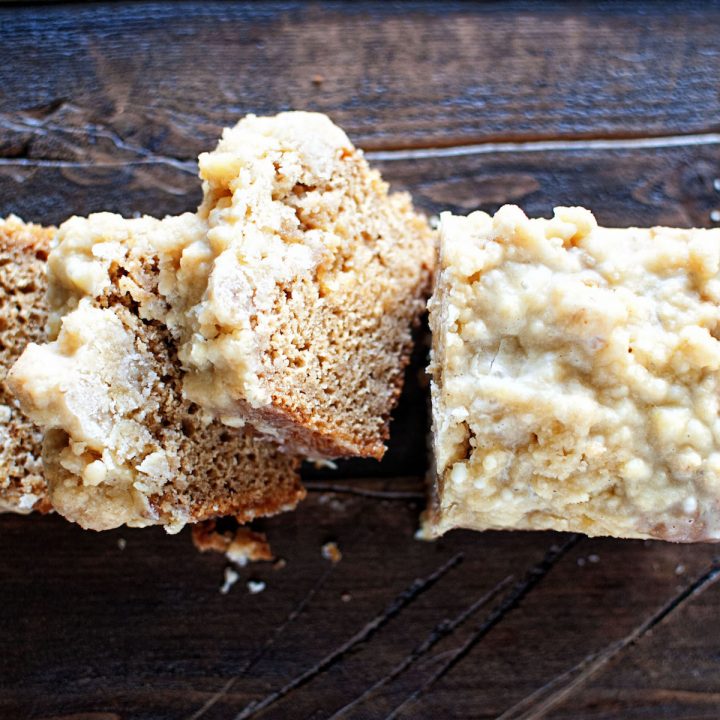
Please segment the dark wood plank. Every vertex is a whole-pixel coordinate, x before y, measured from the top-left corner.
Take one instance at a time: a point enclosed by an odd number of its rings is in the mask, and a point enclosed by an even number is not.
[[[480,596],[512,572],[519,574],[539,559],[553,538],[510,534],[481,536],[466,533],[429,545],[412,540],[418,504],[312,492],[302,511],[267,522],[277,552],[288,560],[282,571],[262,564],[249,568],[228,595],[219,594],[224,559],[196,554],[185,531],[178,539],[158,531],[115,531],[98,535],[84,532],[56,518],[1,518],[2,545],[13,550],[2,554],[3,600],[0,640],[0,714],[4,717],[55,717],[83,712],[112,712],[131,718],[173,718],[189,716],[235,677],[235,682],[205,716],[209,718],[229,717],[251,701],[269,695],[337,651],[371,623],[388,616],[377,629],[268,711],[298,717],[292,710],[295,701],[321,709],[323,714],[346,700],[389,667],[468,596]],[[321,557],[320,548],[330,538],[336,539],[344,555],[336,566]],[[267,581],[267,589],[262,595],[249,595],[243,584],[250,576]],[[287,618],[307,600],[307,606],[294,621]],[[127,539],[125,551],[116,546],[120,537]],[[454,589],[462,587],[462,599]]]
[[[623,137],[710,132],[720,129],[718,33],[720,29],[720,2],[539,3],[519,2],[481,6],[464,3],[368,3],[337,4],[180,2],[0,9],[3,61],[0,67],[0,155],[77,161],[190,159],[214,142],[220,128],[247,112],[265,113],[294,107],[328,112],[367,148],[446,146],[491,140],[569,137]]]
[[[422,503],[426,431],[424,349],[418,346],[395,422],[390,451],[383,463],[348,461],[334,471],[305,468],[311,495],[297,512],[261,523],[287,567],[247,567],[228,595],[220,595],[225,559],[196,553],[186,532],[171,538],[158,529],[89,534],[56,518],[0,516],[0,717],[99,720],[256,717],[265,718],[446,718],[535,717],[543,706],[557,720],[719,717],[720,713],[720,641],[713,618],[719,607],[716,547],[580,539],[549,533],[454,533],[431,545],[412,539]],[[0,8],[0,216],[13,211],[30,220],[57,223],[70,214],[97,211],[174,213],[193,208],[199,197],[193,157],[243,113],[306,107],[332,113],[396,187],[409,190],[425,211],[493,209],[511,200],[530,213],[547,215],[555,204],[586,204],[606,224],[710,225],[720,202],[719,52],[720,3],[488,4],[228,4],[191,2]],[[344,553],[337,566],[321,558],[320,547],[332,538]],[[251,577],[267,582],[265,593],[251,596],[244,585]],[[649,144],[635,136],[664,136]]]
[[[612,658],[612,662],[595,669],[596,662],[580,677],[577,690],[565,698],[557,689],[548,698],[552,703],[548,716],[556,720],[569,720],[578,716],[596,719],[615,715],[632,720],[649,717],[683,720],[718,717],[720,697],[715,681],[720,643],[720,631],[715,620],[720,594],[717,582],[720,572],[717,568],[718,558],[716,552],[714,567],[698,575],[688,584],[688,569],[686,565],[676,566],[679,582],[685,592],[679,592],[671,611],[620,653]]]
[[[524,603],[498,627],[492,639],[475,647],[421,696],[423,710],[429,717],[452,705],[454,696],[464,698],[450,717],[517,720],[554,715],[550,711],[557,705],[565,710],[558,718],[628,718],[621,709],[634,707],[631,694],[624,706],[609,702],[599,709],[576,699],[586,683],[616,664],[620,666],[635,653],[632,644],[649,632],[657,635],[661,644],[668,643],[668,628],[676,628],[677,635],[701,633],[699,618],[687,615],[675,604],[682,600],[683,591],[710,570],[717,572],[716,549],[711,546],[680,547],[647,542],[585,539],[558,562],[547,582],[540,585]],[[720,643],[720,632],[705,626],[705,639],[692,655],[683,653],[683,643],[670,643],[667,651],[678,655],[670,668],[688,663],[696,674],[695,683],[710,693],[715,684],[716,660],[708,660],[705,653]],[[652,675],[664,666],[662,658],[647,662],[648,675],[635,681],[652,682]],[[666,623],[649,630],[645,628],[663,610],[667,610]],[[469,683],[476,682],[471,668],[483,668],[483,680],[469,693]],[[650,717],[660,717],[672,707],[659,702]],[[408,705],[402,717],[412,717],[414,704]],[[688,717],[695,717],[687,705]],[[681,714],[666,717],[686,717]]]

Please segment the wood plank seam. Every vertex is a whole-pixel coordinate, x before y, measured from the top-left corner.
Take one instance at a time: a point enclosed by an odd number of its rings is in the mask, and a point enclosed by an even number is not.
[[[627,149],[648,149],[720,144],[720,132],[709,132],[665,135],[661,134],[633,135],[605,134],[535,138],[524,140],[504,140],[496,138],[471,139],[466,142],[450,144],[437,144],[427,143],[423,145],[374,147],[365,153],[369,161],[389,161],[463,156],[467,155],[530,152]],[[171,166],[185,173],[196,174],[196,163],[192,157],[174,157],[155,153],[145,147],[127,142],[114,130],[94,124],[73,128],[43,122],[29,117],[24,120],[15,116],[11,119],[0,113],[0,127],[14,132],[42,136],[50,135],[48,131],[91,139],[108,139],[117,149],[140,156],[138,160],[118,161],[117,165],[150,164],[163,164]],[[55,167],[84,167],[83,161],[55,160],[48,158],[27,158],[32,143],[26,139],[21,153],[2,159],[2,164],[36,164],[47,167],[47,163],[55,163]],[[89,162],[92,167],[115,167],[114,163],[101,163]]]
[[[720,144],[720,133],[704,133],[702,134],[659,136],[625,139],[594,139],[588,140],[558,139],[537,141],[496,143],[492,142],[442,147],[432,147],[407,150],[378,150],[366,151],[365,155],[369,162],[385,162],[458,157],[491,154],[510,154],[536,152],[570,152],[600,150],[624,150],[711,146]],[[18,156],[0,157],[0,165],[10,166],[74,168],[93,167],[119,167],[139,165],[167,165],[192,176],[197,175],[197,165],[195,161],[160,155],[147,151],[137,160],[100,161],[64,160],[45,158],[30,158]]]
[[[555,139],[521,142],[492,142],[421,149],[377,151],[366,152],[366,156],[370,162],[382,161],[386,162],[402,160],[445,158],[473,155],[559,151],[566,152],[599,150],[650,149],[681,147],[708,146],[720,144],[720,133],[700,133],[684,135],[663,135],[631,138]]]

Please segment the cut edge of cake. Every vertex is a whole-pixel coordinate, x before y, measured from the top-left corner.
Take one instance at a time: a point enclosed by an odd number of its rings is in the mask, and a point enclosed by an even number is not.
[[[55,229],[25,222],[11,214],[0,223],[0,512],[29,513],[33,511],[47,512],[51,510],[47,496],[41,456],[42,433],[23,413],[6,383],[6,374],[27,344],[44,339],[47,314],[45,298],[46,282],[45,268],[47,256]]]
[[[160,248],[180,247],[204,228],[194,214],[160,220],[148,217],[128,220],[106,212],[86,218],[73,218],[58,229],[58,244],[49,257],[53,340],[43,345],[30,344],[10,373],[9,383],[29,415],[45,429],[44,458],[51,502],[59,513],[89,529],[104,530],[124,524],[138,527],[160,523],[171,533],[188,523],[230,514],[241,522],[293,508],[305,495],[297,473],[299,459],[258,438],[249,429],[225,427],[183,396],[181,372],[174,342],[163,320],[168,308],[158,289]],[[61,260],[68,245],[74,247],[72,263]]]
[[[424,217],[416,213],[407,194],[388,195],[388,187],[343,132],[324,115],[291,111],[268,118],[249,116],[225,132],[215,152],[201,154],[199,162],[205,197],[198,214],[208,222],[207,242],[190,247],[168,279],[167,290],[171,306],[170,324],[180,341],[180,356],[186,371],[185,393],[228,425],[250,424],[288,450],[319,459],[355,455],[382,458],[389,433],[390,415],[400,393],[412,343],[411,331],[424,311],[435,262],[436,237]]]

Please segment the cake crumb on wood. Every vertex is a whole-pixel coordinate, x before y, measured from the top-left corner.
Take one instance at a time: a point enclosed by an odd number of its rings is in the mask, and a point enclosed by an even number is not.
[[[246,527],[238,527],[234,532],[230,530],[222,532],[218,531],[216,521],[210,520],[193,526],[192,537],[195,547],[201,552],[211,551],[225,554],[228,560],[242,568],[250,562],[275,560],[272,551],[265,535],[254,531]]]
[[[342,554],[336,542],[328,542],[323,545],[321,549],[321,553],[323,558],[330,561],[334,564],[338,563],[342,558]]]
[[[221,594],[227,594],[232,587],[238,580],[240,576],[232,567],[229,566],[225,568],[224,575],[224,584],[221,586],[220,591]]]
[[[250,594],[254,595],[263,592],[266,588],[266,583],[263,581],[248,580],[247,584],[247,588]]]

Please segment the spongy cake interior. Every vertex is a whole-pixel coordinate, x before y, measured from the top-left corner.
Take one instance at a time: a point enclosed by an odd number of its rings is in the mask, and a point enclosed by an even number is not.
[[[44,298],[46,286],[45,263],[54,228],[28,224],[12,216],[0,222],[0,508],[17,512],[49,509],[45,495],[46,488],[41,461],[41,431],[23,414],[5,381],[6,374],[29,341],[41,341],[44,337],[47,312]]]
[[[48,429],[44,454],[52,504],[67,517],[95,530],[126,524],[137,526],[160,523],[171,529],[206,518],[230,514],[246,520],[292,507],[304,494],[296,473],[298,459],[281,454],[274,445],[257,439],[249,430],[226,427],[208,417],[182,395],[182,377],[173,340],[162,319],[168,308],[158,292],[159,256],[152,238],[175,237],[194,230],[195,218],[189,215],[162,221],[146,218],[130,221],[107,213],[85,219],[75,218],[70,226],[61,230],[61,241],[90,248],[89,257],[103,260],[91,268],[75,268],[71,292],[56,293],[55,301],[74,308],[64,315],[57,339],[48,345],[30,347],[12,373],[14,388],[32,410],[31,415]],[[74,291],[82,277],[95,279],[95,292],[78,299]]]
[[[178,286],[168,292],[177,311],[171,324],[182,339],[180,357],[188,372],[184,386],[188,395],[229,423],[247,421],[290,449],[312,456],[364,455],[382,457],[390,413],[399,393],[411,344],[411,327],[423,310],[435,254],[434,236],[425,219],[414,212],[407,194],[389,195],[387,185],[328,117],[309,113],[284,113],[271,118],[248,117],[225,133],[216,150],[199,157],[206,196],[199,214],[208,221],[207,248],[211,266],[197,248],[176,274]],[[193,297],[181,297],[189,288]],[[205,287],[198,300],[197,287]]]

